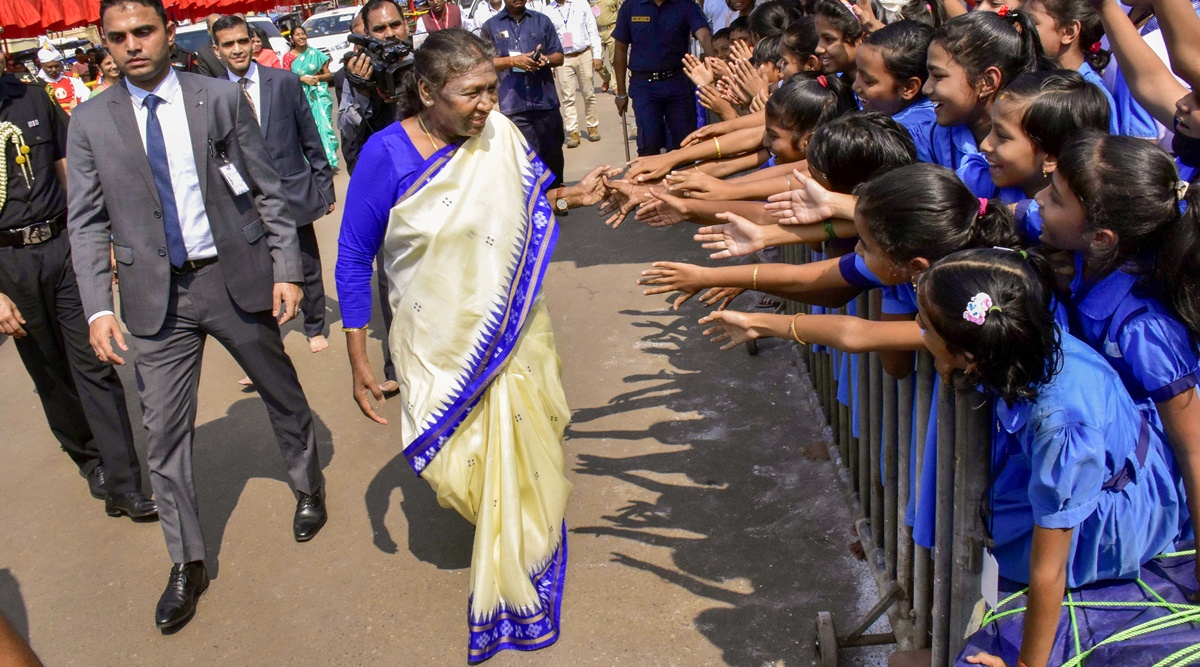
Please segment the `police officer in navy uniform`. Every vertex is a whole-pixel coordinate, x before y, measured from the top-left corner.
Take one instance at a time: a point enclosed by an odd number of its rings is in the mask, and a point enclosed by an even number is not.
[[[623,117],[632,96],[636,118],[639,156],[658,154],[663,148],[670,150],[678,148],[681,141],[697,127],[694,87],[682,69],[682,60],[689,47],[689,37],[694,35],[700,43],[705,55],[711,54],[711,30],[699,5],[692,0],[626,0],[619,10],[613,32],[614,46],[614,66],[617,110]],[[626,94],[626,73],[628,69],[630,82]]]
[[[4,160],[6,193],[0,202],[0,334],[12,335],[18,352],[35,385],[53,434],[87,479],[93,496],[105,499],[107,514],[148,520],[158,515],[155,502],[145,497],[123,386],[113,367],[99,361],[89,342],[89,329],[72,265],[66,228],[65,165],[68,119],[58,104],[49,98],[43,87],[22,83],[10,74],[0,72],[0,159]]]

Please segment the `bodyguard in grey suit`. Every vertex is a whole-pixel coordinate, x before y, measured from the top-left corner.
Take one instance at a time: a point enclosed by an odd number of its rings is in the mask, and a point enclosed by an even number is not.
[[[297,541],[309,540],[325,522],[324,496],[311,411],[281,339],[278,325],[295,316],[302,276],[295,226],[277,175],[271,166],[249,103],[237,84],[174,71],[169,62],[175,32],[159,0],[102,0],[100,10],[106,44],[127,79],[77,108],[68,133],[68,227],[82,302],[89,321],[91,344],[100,360],[123,365],[119,350],[128,350],[113,312],[109,242],[120,274],[122,316],[137,352],[136,372],[148,437],[148,463],[168,549],[174,565],[155,614],[160,629],[179,625],[191,618],[208,583],[204,562],[206,553],[192,477],[192,453],[198,382],[204,342],[210,334],[225,346],[258,387],[298,497],[294,530]]]
[[[313,222],[334,210],[335,199],[333,177],[312,112],[297,75],[285,70],[259,66],[252,58],[248,24],[240,15],[228,15],[211,23],[218,54],[226,64],[228,78],[243,87],[258,120],[271,162],[280,177],[296,224],[304,276],[302,310],[304,314],[304,328],[312,352],[318,352],[328,346],[325,336],[325,301],[320,254]]]

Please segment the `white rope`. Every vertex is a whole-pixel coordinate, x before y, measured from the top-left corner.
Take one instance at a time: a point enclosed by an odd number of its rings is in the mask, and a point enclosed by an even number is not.
[[[0,151],[7,152],[4,148],[8,143],[12,143],[17,153],[15,160],[28,184],[33,180],[29,159],[30,150],[25,143],[21,129],[12,123],[7,122],[0,122]],[[8,159],[0,159],[0,210],[4,207],[7,200],[8,168]]]

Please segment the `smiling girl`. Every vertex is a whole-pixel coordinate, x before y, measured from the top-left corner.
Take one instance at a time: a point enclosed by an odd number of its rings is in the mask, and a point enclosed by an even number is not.
[[[1041,68],[1043,58],[1036,32],[1026,14],[1018,10],[1009,10],[1003,16],[988,12],[973,12],[950,20],[936,32],[928,51],[929,77],[922,91],[934,105],[938,128],[933,131],[932,148],[934,162],[955,170],[976,196],[992,197],[996,189],[984,165],[966,160],[968,156],[979,153],[978,145],[991,130],[991,107],[1001,89],[1021,74]]]
[[[934,34],[933,28],[915,21],[899,21],[871,33],[857,51],[856,64],[858,73],[853,86],[862,109],[889,114],[910,132],[917,149],[918,159],[923,162],[932,162],[931,135],[936,122],[933,104],[921,93],[928,76],[926,58],[929,46]]]
[[[858,47],[866,35],[858,19],[848,6],[836,0],[816,0],[812,10],[819,39],[816,53],[820,59],[823,70],[826,74],[843,76],[851,85],[854,81],[857,71],[855,60]]]

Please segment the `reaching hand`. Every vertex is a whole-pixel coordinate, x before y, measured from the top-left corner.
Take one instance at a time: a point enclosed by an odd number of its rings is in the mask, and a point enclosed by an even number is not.
[[[699,301],[709,307],[717,304],[717,311],[725,310],[735,298],[747,290],[740,288],[716,287],[708,290],[698,298]]]
[[[712,71],[715,77],[719,78],[725,76],[730,76],[731,74],[728,64],[725,60],[713,57],[709,57],[704,60],[705,62]]]
[[[744,107],[748,104],[751,98],[745,93],[737,82],[735,78],[731,77],[723,77],[717,84],[717,89],[721,96],[732,104],[737,106]]]
[[[665,294],[678,291],[684,293],[673,302],[673,310],[677,308],[695,295],[699,290],[709,286],[703,280],[704,268],[695,265],[671,262],[654,262],[651,269],[643,271],[637,284],[655,286],[643,291],[645,295]]]
[[[1007,667],[1006,663],[1000,658],[985,652],[981,652],[975,655],[966,658],[967,663],[984,665],[987,667]]]
[[[710,84],[714,81],[714,75],[711,69],[703,62],[693,55],[689,53],[684,56],[683,61],[683,66],[685,73],[697,87],[704,86]]]
[[[704,227],[694,236],[694,240],[701,242],[703,248],[716,251],[710,255],[710,259],[722,259],[745,256],[767,247],[765,236],[766,228],[733,213],[725,212],[717,214],[718,218],[727,221],[726,224]]]
[[[753,48],[743,40],[739,39],[731,43],[729,56],[731,60],[734,59],[751,60],[753,56]]]
[[[720,92],[717,86],[713,85],[709,85],[697,89],[697,97],[699,102],[707,109],[718,115],[724,120],[730,120],[736,118],[738,114],[736,110],[733,106]],[[708,133],[706,139],[710,139],[719,135],[721,133],[715,132]]]
[[[685,147],[703,142],[722,135],[717,129],[717,124],[710,124],[699,128],[687,136],[681,143],[681,147]],[[711,89],[711,85],[706,87]],[[700,94],[698,90],[697,94]]]
[[[664,179],[669,185],[668,191],[672,194],[680,194],[687,192],[687,197],[692,199],[709,200],[725,200],[731,198],[725,196],[725,183],[721,179],[693,170],[680,172],[670,172]]]
[[[21,325],[26,323],[15,303],[10,300],[8,296],[0,292],[0,334],[7,334],[15,338],[21,338],[25,336],[26,332]]]
[[[797,180],[797,188],[788,192],[776,194],[769,197],[769,202],[766,207],[781,225],[796,224],[810,224],[823,221],[834,216],[834,210],[831,193],[809,176],[793,169],[793,175]]]
[[[715,325],[703,331],[704,335],[711,336],[710,341],[714,343],[722,343],[720,350],[729,350],[742,344],[760,337],[751,323],[751,316],[745,312],[722,310],[710,313],[699,320],[699,324],[710,324]]]
[[[606,179],[618,175],[621,170],[606,165],[595,168],[581,179],[575,186],[580,192],[576,200],[580,206],[593,206],[602,201],[607,194]]]
[[[748,108],[751,113],[757,113],[764,110],[768,95],[766,89],[764,89],[759,91],[751,101]]]
[[[669,153],[656,155],[642,156],[635,158],[628,163],[628,171],[625,176],[626,180],[641,184],[654,180],[660,179],[677,164],[677,157]]]
[[[740,89],[742,94],[747,103],[768,86],[766,82],[755,67],[749,60],[739,59],[730,64],[734,74],[732,79]]]
[[[615,229],[623,222],[630,213],[634,211],[645,198],[644,192],[648,187],[634,185],[626,180],[611,181],[606,177],[601,177],[607,191],[598,211],[603,215],[612,212],[611,216],[604,223]]]
[[[649,192],[649,200],[643,203],[638,209],[635,219],[646,223],[652,227],[664,227],[678,224],[689,219],[691,213],[683,199],[668,195],[664,192],[651,188]]]

